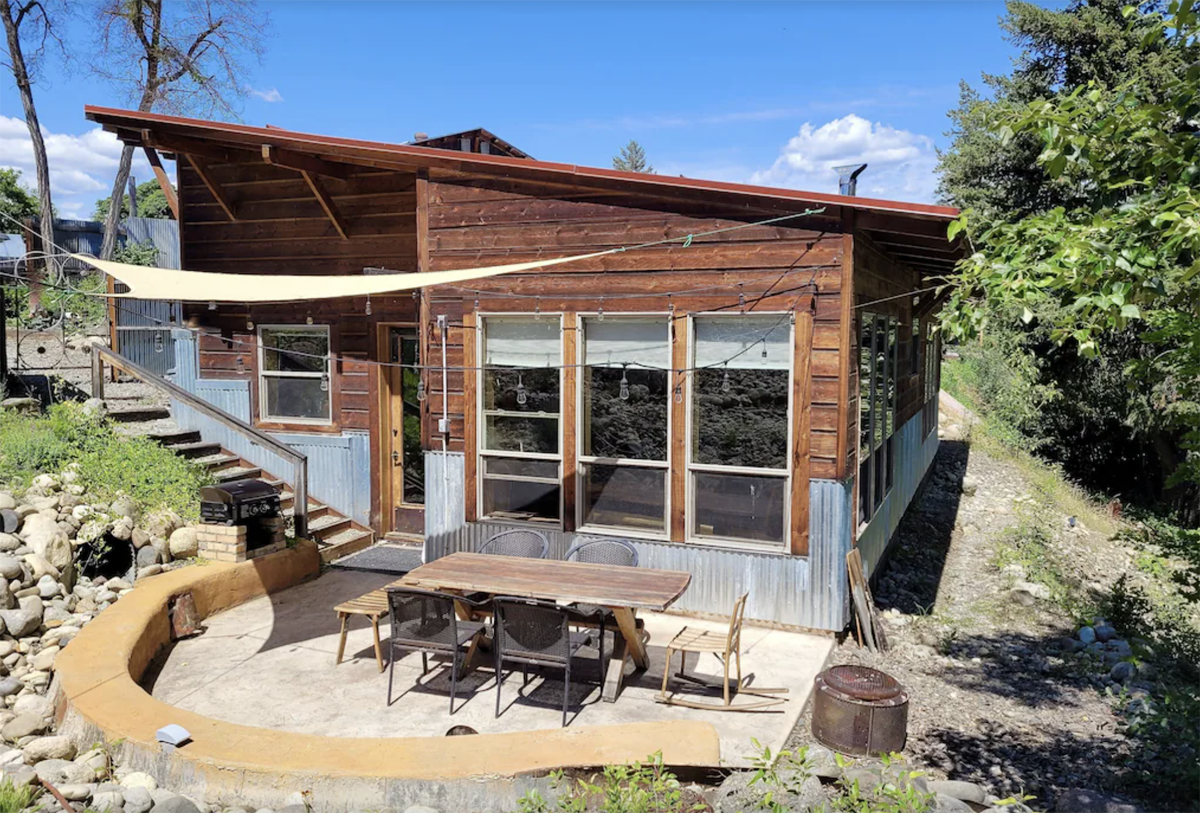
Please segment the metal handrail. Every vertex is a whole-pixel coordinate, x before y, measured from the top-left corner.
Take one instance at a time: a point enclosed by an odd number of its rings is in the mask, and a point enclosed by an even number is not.
[[[91,361],[92,397],[104,399],[104,364],[106,360],[111,366],[167,393],[173,398],[209,417],[226,427],[247,437],[253,445],[264,447],[273,453],[291,462],[293,466],[293,507],[296,537],[307,537],[308,527],[307,456],[236,417],[216,407],[166,379],[100,345],[93,345]]]

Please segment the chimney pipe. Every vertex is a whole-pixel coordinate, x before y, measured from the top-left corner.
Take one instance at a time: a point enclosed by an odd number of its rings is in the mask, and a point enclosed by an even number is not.
[[[856,195],[858,176],[868,167],[867,163],[847,165],[832,167],[839,174],[839,194],[843,195],[852,196]]]
[[[418,132],[414,134],[414,141],[420,141],[428,139],[428,134],[425,132]]]

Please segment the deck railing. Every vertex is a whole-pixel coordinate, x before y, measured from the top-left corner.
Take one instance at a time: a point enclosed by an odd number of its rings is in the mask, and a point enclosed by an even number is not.
[[[297,537],[306,537],[308,529],[307,516],[308,497],[307,486],[307,458],[304,454],[145,368],[120,356],[107,347],[93,345],[91,361],[92,397],[104,399],[104,363],[168,394],[174,399],[218,422],[227,428],[245,436],[251,444],[263,447],[282,458],[291,462],[293,467],[292,487],[294,495],[293,506],[295,533]]]

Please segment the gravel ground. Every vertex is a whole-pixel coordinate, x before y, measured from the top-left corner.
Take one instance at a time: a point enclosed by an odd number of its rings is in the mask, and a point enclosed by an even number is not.
[[[950,433],[945,435],[930,477],[903,522],[886,571],[875,592],[893,648],[885,654],[871,654],[849,637],[835,650],[831,662],[868,665],[889,672],[911,693],[906,759],[931,777],[973,781],[1003,797],[1024,792],[1037,798],[1029,804],[1046,810],[1066,787],[1120,792],[1126,782],[1132,744],[1120,734],[1115,710],[1099,689],[1096,668],[1060,650],[1060,642],[1076,633],[1076,623],[1053,605],[1013,590],[1014,576],[993,563],[1003,529],[1018,523],[1023,503],[1030,502],[1030,485],[1015,464],[992,458]],[[1059,546],[1079,563],[1081,583],[1111,582],[1128,563],[1128,555],[1110,540],[1079,525],[1068,531],[1065,516]],[[792,746],[811,743],[809,707],[793,733]]]

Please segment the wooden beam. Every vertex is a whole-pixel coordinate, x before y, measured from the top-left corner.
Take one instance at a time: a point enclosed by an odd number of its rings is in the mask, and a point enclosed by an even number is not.
[[[316,157],[269,145],[263,145],[261,149],[262,157],[266,163],[288,169],[307,172],[316,175],[330,177],[344,180],[350,176],[350,167],[345,164],[328,161]]]
[[[332,198],[320,183],[318,179],[314,174],[302,170],[301,174],[320,204],[325,213],[344,240],[349,240],[348,229],[346,223]]]
[[[220,163],[246,163],[255,161],[259,158],[254,151],[233,147],[216,146],[208,142],[179,135],[156,133],[149,130],[141,130],[143,146],[151,146],[165,153],[196,155]]]
[[[670,503],[670,541],[675,542],[685,542],[687,535],[685,511],[686,507],[687,481],[687,389],[690,383],[688,374],[681,372],[672,372],[669,380],[671,388],[669,399],[671,438],[669,452]],[[686,312],[676,308],[671,325],[671,366],[676,371],[688,369],[688,320]],[[676,386],[680,389],[682,400],[677,404],[674,396]]]
[[[837,479],[842,480],[850,474],[847,470],[847,461],[849,450],[848,426],[852,407],[857,408],[857,393],[851,393],[851,365],[855,363],[854,308],[854,283],[855,265],[854,261],[856,212],[850,211],[846,213],[842,252],[842,280],[840,293],[839,356],[838,373],[839,391],[837,417],[837,436],[835,470]]]
[[[422,169],[417,172],[415,183],[415,224],[417,244],[417,272],[426,272],[431,271],[431,250],[429,236],[429,200],[430,192],[428,174],[428,170]]]
[[[187,153],[187,158],[192,167],[231,221],[237,220],[233,204],[224,190],[211,176],[207,162],[198,155]]]
[[[882,212],[866,211],[857,211],[856,221],[860,229],[872,232],[880,232],[946,240],[949,222],[945,220],[924,219]]]
[[[175,220],[179,221],[180,217],[178,197],[163,166],[161,159],[158,153],[153,147],[143,146],[144,153],[153,170],[158,183],[166,198]]]
[[[806,309],[796,313],[794,329],[792,400],[793,418],[793,436],[790,523],[790,552],[796,556],[807,556],[809,549],[809,511],[811,430],[811,376],[813,325],[812,313]]]
[[[576,431],[578,369],[575,365],[578,342],[578,321],[576,312],[568,312],[563,315],[563,350],[565,367],[563,373],[562,420],[562,451],[563,529],[568,532],[575,531],[577,480],[576,453],[577,446]]]
[[[933,312],[948,299],[952,292],[953,286],[947,286],[941,290],[928,292],[922,296],[919,302],[913,309],[913,319],[920,319]]]
[[[477,448],[478,372],[473,369],[478,363],[478,341],[477,318],[475,310],[464,310],[462,321],[464,326],[463,347],[464,370],[462,383],[464,424],[463,437],[464,463],[464,519],[468,522],[475,522],[478,518]],[[427,322],[423,322],[421,329],[424,333]]]

